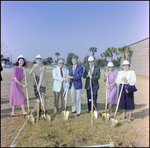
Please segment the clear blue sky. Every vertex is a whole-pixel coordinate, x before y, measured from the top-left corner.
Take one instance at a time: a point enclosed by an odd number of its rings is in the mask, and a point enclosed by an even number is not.
[[[1,43],[3,43],[7,46],[6,50],[11,51],[10,54],[12,53],[12,60],[15,61],[18,55],[22,54],[27,60],[33,61],[38,53],[44,58],[51,57],[55,60],[57,59],[55,55],[56,51],[60,53],[62,58],[67,59],[68,53],[72,52],[79,56],[79,61],[83,61],[84,57],[92,54],[87,50],[91,47],[97,47],[97,51],[95,54],[95,58],[100,58],[100,54],[105,51],[109,47],[116,47],[116,48],[131,44],[146,38],[149,37],[149,1],[1,1]],[[8,51],[6,56],[9,56]]]

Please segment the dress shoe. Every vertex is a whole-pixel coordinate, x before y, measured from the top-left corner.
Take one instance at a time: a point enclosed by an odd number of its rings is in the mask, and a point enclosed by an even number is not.
[[[77,114],[77,117],[81,116],[79,115],[81,114]]]
[[[45,111],[45,115],[46,114],[49,112]]]
[[[75,111],[73,112],[70,113],[73,114],[77,112]]]
[[[11,117],[19,117],[21,115],[11,115]]]

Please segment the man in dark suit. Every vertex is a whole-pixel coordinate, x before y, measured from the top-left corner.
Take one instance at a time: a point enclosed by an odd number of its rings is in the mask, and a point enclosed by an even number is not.
[[[83,75],[83,67],[79,65],[77,65],[78,60],[77,59],[74,55],[72,58],[72,61],[73,65],[69,67],[69,73],[67,74],[70,79],[70,86],[69,88],[71,92],[72,102],[72,110],[71,114],[78,112],[77,113],[78,118],[80,116],[81,108],[81,95],[82,83],[81,79]]]
[[[100,67],[96,66],[94,66],[95,63],[94,58],[93,56],[89,56],[88,60],[89,64],[89,66],[85,67],[84,74],[83,73],[83,78],[87,79],[86,80],[85,84],[85,88],[87,91],[87,96],[88,112],[92,111],[91,110],[91,102],[88,101],[91,99],[91,93],[90,82],[90,78],[92,79],[91,83],[92,82],[91,86],[92,84],[93,99],[93,103],[96,107],[97,95],[99,87],[99,83],[98,81],[100,77]]]

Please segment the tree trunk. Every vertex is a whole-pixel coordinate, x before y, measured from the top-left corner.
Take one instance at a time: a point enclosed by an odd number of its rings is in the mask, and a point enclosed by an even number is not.
[[[124,61],[126,59],[126,55],[124,53]]]
[[[112,63],[113,56],[111,56],[111,61]]]
[[[92,54],[93,58],[94,56],[94,51]]]

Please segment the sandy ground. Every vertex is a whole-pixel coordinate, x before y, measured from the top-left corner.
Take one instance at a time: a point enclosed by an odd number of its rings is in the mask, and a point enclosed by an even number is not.
[[[96,145],[109,144],[111,140],[110,141],[109,135],[114,143],[115,147],[149,147],[149,77],[143,76],[137,76],[137,81],[136,86],[138,90],[135,94],[135,108],[132,115],[132,122],[128,124],[127,120],[120,120],[120,117],[122,117],[122,110],[119,109],[117,113],[117,120],[119,121],[118,125],[114,128],[110,128],[108,122],[104,122],[99,118],[93,120],[93,126],[91,126],[91,119],[88,113],[87,105],[86,92],[84,88],[82,90],[81,101],[82,105],[80,118],[75,115],[77,114],[70,115],[68,120],[64,121],[61,114],[60,101],[59,104],[59,110],[57,114],[52,116],[53,113],[54,97],[52,89],[53,79],[51,70],[47,70],[46,73],[48,84],[46,90],[46,108],[48,112],[52,119],[51,123],[40,117],[38,129],[36,126],[36,108],[33,113],[35,119],[35,123],[31,124],[27,123],[16,140],[14,145],[18,147],[35,147],[39,146],[48,147],[74,147]],[[1,147],[9,147],[17,135],[26,120],[22,115],[21,105],[16,107],[16,114],[20,115],[20,117],[12,118],[10,117],[11,111],[11,107],[9,104],[9,98],[11,81],[12,69],[4,69],[2,72],[3,81],[1,83]],[[98,112],[100,116],[104,113],[105,103],[105,91],[106,85],[103,81],[104,72],[101,70],[101,77],[99,81],[100,85],[100,88],[98,92],[97,106]],[[32,85],[33,79],[31,76],[27,75],[29,97],[30,99],[30,110],[31,112],[36,103]],[[71,112],[71,96],[69,90],[68,97],[67,110]],[[113,119],[116,105],[113,105],[113,113],[109,116]],[[83,87],[86,81],[83,78]],[[28,73],[30,69],[26,69],[27,73]],[[24,87],[23,89],[24,93],[25,91]],[[26,106],[26,112],[27,110],[27,104]],[[24,80],[21,81],[24,82]]]

